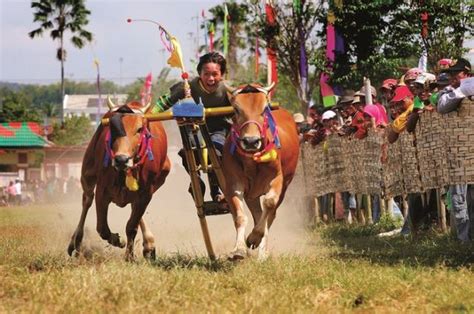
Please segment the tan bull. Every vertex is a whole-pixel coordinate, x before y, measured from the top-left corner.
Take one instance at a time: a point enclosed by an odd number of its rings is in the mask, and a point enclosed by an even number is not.
[[[170,162],[167,156],[167,139],[165,131],[160,122],[149,123],[145,117],[145,113],[149,107],[142,108],[140,103],[133,102],[120,107],[114,107],[110,104],[111,109],[105,116],[110,122],[105,126],[100,124],[85,153],[82,167],[81,182],[83,190],[82,213],[77,227],[71,239],[68,249],[69,256],[75,251],[80,253],[84,230],[85,219],[95,197],[97,220],[97,231],[103,239],[112,245],[123,248],[125,243],[118,233],[112,233],[108,224],[108,206],[112,202],[121,207],[131,204],[131,214],[126,226],[126,235],[127,239],[125,256],[127,260],[134,260],[134,240],[140,225],[143,236],[143,254],[146,258],[155,259],[155,249],[154,236],[147,227],[142,217],[154,193],[164,182],[170,171]]]
[[[268,231],[275,218],[277,209],[284,199],[285,193],[295,173],[299,154],[299,143],[296,125],[291,114],[284,109],[270,110],[269,104],[268,93],[273,86],[264,88],[258,85],[252,84],[229,90],[232,95],[231,102],[235,112],[231,134],[227,139],[224,149],[223,158],[223,170],[226,175],[226,188],[224,194],[230,206],[236,230],[236,241],[234,249],[231,254],[231,258],[240,259],[246,257],[246,246],[253,249],[258,248],[258,258],[266,258]],[[245,240],[245,230],[248,220],[244,212],[244,200],[250,210],[254,221],[254,228]]]

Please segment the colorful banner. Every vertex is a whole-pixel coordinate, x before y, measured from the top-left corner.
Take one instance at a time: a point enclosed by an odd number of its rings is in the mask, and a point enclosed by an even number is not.
[[[215,28],[213,23],[210,23],[209,28],[209,33],[208,31],[209,37],[209,52],[213,52],[214,50],[214,40]]]
[[[224,4],[224,25],[223,44],[223,52],[225,57],[227,58],[228,54],[229,38],[228,39],[229,36],[228,31],[229,33],[228,26],[229,28],[228,23],[229,15],[228,11],[227,6],[228,5]]]
[[[335,18],[333,13],[329,10],[327,19],[328,21],[326,31],[326,42],[327,40],[326,49],[326,58],[328,63],[327,66],[328,72],[332,71],[334,60],[335,62],[336,36],[335,28],[334,26]],[[331,86],[327,82],[329,81],[329,77],[328,73],[322,73],[320,79],[320,89],[324,107],[333,107],[336,103],[336,98],[333,90]]]
[[[276,51],[270,47],[270,43],[273,38],[266,38],[267,44],[267,84],[270,85],[273,81],[276,85],[278,81],[277,64],[277,58]],[[266,0],[265,4],[266,20],[268,25],[272,27],[272,26],[276,26],[276,21],[275,12],[270,0]],[[271,91],[270,96],[273,96],[276,90],[276,87]]]
[[[255,56],[255,81],[258,81],[259,71],[259,59],[260,55],[259,46],[259,38],[257,35],[256,39]]]

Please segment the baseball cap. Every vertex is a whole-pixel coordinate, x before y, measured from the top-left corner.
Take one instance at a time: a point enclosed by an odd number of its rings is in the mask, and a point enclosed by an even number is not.
[[[432,82],[436,81],[436,77],[435,75],[430,73],[425,72],[419,75],[418,76],[414,82],[414,83],[418,83],[423,85],[432,83]]]
[[[465,72],[463,71],[470,72],[471,70],[471,65],[469,61],[463,58],[460,58],[456,60],[453,60],[455,63],[450,66],[449,68],[441,70],[443,71],[441,72],[447,72],[451,73],[460,72]]]
[[[328,120],[333,118],[336,117],[336,113],[334,111],[330,110],[326,111],[325,111],[322,116],[322,120]]]
[[[392,89],[398,85],[398,81],[395,79],[390,78],[383,81],[382,86],[381,85],[380,89]]]
[[[437,86],[441,86],[443,87],[449,85],[449,81],[450,77],[449,77],[448,73],[440,73],[437,78],[435,82],[430,83],[431,87],[433,88]]]
[[[409,97],[412,98],[413,96],[409,89],[406,85],[402,85],[404,86],[400,86],[395,89],[395,94],[391,101],[392,102],[398,102],[403,100],[404,99]]]
[[[452,64],[452,60],[447,58],[442,58],[444,59],[440,59],[437,63],[438,67],[441,69],[445,69],[450,68],[448,67]]]
[[[423,73],[423,71],[421,69],[417,68],[411,68],[405,73],[404,77],[404,81],[411,80],[415,80],[418,76],[419,75]]]

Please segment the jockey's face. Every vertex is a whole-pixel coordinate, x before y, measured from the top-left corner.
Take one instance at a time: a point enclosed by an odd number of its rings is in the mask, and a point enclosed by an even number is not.
[[[200,75],[200,79],[202,83],[207,91],[212,93],[212,92],[216,91],[217,88],[219,83],[222,79],[222,75],[220,65],[216,63],[207,63],[203,65]]]

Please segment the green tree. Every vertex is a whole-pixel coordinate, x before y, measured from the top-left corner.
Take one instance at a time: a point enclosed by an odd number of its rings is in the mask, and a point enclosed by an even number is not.
[[[20,121],[33,122],[42,122],[42,117],[40,112],[31,106],[31,97],[24,93],[20,91],[15,92],[5,87],[0,89],[0,99],[1,103],[0,112],[0,122],[16,122]]]
[[[233,79],[237,76],[235,74],[241,66],[239,61],[238,54],[239,49],[244,49],[252,38],[249,29],[248,19],[249,7],[246,3],[238,3],[234,0],[232,0],[225,3],[226,4],[229,16],[229,39],[228,54],[226,57],[228,64],[229,79]],[[221,37],[215,39],[215,48],[218,50],[223,51],[223,27],[225,12],[224,4],[210,8],[209,11],[212,15],[212,18],[208,21],[216,26],[216,32],[218,28],[222,33]]]
[[[423,27],[419,17],[423,12],[428,14],[427,36],[424,42],[426,46],[428,54],[428,65],[433,69],[439,59],[446,58],[458,58],[464,55],[468,50],[464,46],[464,42],[467,36],[472,36],[474,29],[474,9],[472,1],[460,0],[433,0],[429,1],[420,1],[412,3],[412,20],[419,30]]]
[[[51,136],[51,140],[57,145],[66,146],[75,145],[79,145],[85,143],[89,141],[94,131],[89,118],[85,116],[77,116],[73,115],[73,116],[65,118],[63,124],[57,123],[53,124],[53,132]]]
[[[61,99],[64,99],[65,92],[64,81],[64,63],[66,59],[66,51],[64,48],[64,41],[65,33],[69,31],[72,34],[71,41],[74,47],[80,49],[88,42],[92,41],[93,35],[82,27],[88,24],[88,16],[90,12],[85,6],[84,0],[40,0],[32,2],[31,7],[34,11],[33,16],[33,21],[39,23],[40,27],[30,32],[29,35],[32,38],[43,35],[44,32],[50,30],[50,36],[55,41],[59,41],[59,47],[56,53],[56,57],[61,63]],[[58,115],[63,122],[63,109],[60,105]]]
[[[262,45],[274,49],[277,53],[277,64],[280,78],[287,76],[282,81],[290,81],[293,87],[293,93],[296,94],[300,104],[300,110],[305,113],[310,100],[314,91],[317,87],[320,75],[324,67],[323,51],[320,40],[317,36],[318,15],[321,8],[319,2],[301,0],[299,9],[296,10],[292,2],[284,1],[274,3],[276,25],[272,26],[268,25],[263,7],[254,1],[250,1],[252,16],[251,20],[254,31],[263,41]],[[300,71],[300,50],[302,43],[310,66],[308,70],[307,85],[302,84],[303,80]],[[275,96],[276,98],[281,92],[288,93],[288,90],[281,90],[278,86]]]
[[[393,0],[379,1],[345,0],[342,6],[336,6],[333,1],[328,1],[320,12],[319,21],[326,27],[328,11],[333,11],[336,17],[335,28],[345,41],[345,52],[336,55],[332,77],[332,84],[357,89],[363,85],[363,77],[370,77],[373,85],[379,85],[384,78],[401,76],[407,69],[418,65],[418,60],[425,44],[428,51],[428,57],[429,65],[433,66],[440,58],[461,56],[465,51],[462,47],[464,38],[473,28],[473,11],[466,1],[454,0],[398,1]],[[420,16],[422,12],[427,12],[429,16],[428,23],[428,36],[424,42],[421,36],[422,24]],[[322,41],[326,42],[326,34],[322,31],[318,34]]]

